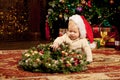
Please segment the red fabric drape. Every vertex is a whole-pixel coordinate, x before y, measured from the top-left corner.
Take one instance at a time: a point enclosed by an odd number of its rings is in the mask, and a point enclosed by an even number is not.
[[[46,21],[45,26],[45,38],[48,40],[50,40],[50,30],[47,19]]]

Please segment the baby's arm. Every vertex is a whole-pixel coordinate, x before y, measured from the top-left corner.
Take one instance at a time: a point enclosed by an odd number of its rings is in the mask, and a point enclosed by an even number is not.
[[[56,38],[51,46],[53,49],[54,50],[58,49],[60,44],[62,44],[64,42],[66,34],[64,34],[64,35]]]
[[[92,62],[93,61],[92,52],[87,40],[86,38],[83,43],[83,47],[84,51],[85,52],[87,56],[87,60],[88,62]]]

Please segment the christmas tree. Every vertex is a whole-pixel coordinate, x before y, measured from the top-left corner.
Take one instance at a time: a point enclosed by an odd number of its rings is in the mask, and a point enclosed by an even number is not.
[[[99,26],[103,26],[107,27],[112,25],[119,26],[120,24],[117,19],[120,15],[120,1],[118,0],[99,0],[101,1],[95,0],[53,0],[49,2],[48,16],[47,16],[49,27],[50,25],[51,35],[56,34],[56,35],[50,37],[54,38],[58,36],[59,28],[66,28],[67,26],[67,24],[69,16],[70,16],[77,13],[78,14],[82,15],[88,20],[91,25],[94,25],[95,24]]]

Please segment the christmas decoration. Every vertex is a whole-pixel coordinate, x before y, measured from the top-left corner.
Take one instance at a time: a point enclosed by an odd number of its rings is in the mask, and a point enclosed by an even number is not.
[[[50,48],[50,44],[40,44],[36,46],[38,47],[33,47],[22,54],[22,58],[19,62],[19,66],[20,66],[25,70],[31,71],[34,72],[43,72],[48,73],[46,72],[51,73],[63,73],[78,72],[83,71],[87,69],[87,64],[89,64],[86,60],[86,55],[84,53],[78,52],[74,50],[70,50],[69,48],[69,44],[65,43],[61,44],[59,49],[55,51],[54,51]]]

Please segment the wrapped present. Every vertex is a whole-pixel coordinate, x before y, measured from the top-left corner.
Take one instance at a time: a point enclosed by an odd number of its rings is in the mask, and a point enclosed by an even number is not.
[[[100,28],[96,26],[97,27],[93,27],[93,32],[94,38],[100,38],[101,37],[100,34]]]
[[[102,27],[94,26],[93,28],[94,40],[96,40],[97,38],[97,42],[99,38],[100,44],[100,46],[110,47],[114,47],[115,43],[115,39],[117,31],[116,27],[115,26],[109,27]]]
[[[106,42],[105,46],[108,47],[115,47],[115,39],[117,35],[118,31],[116,28],[116,27],[113,26],[111,31],[109,32],[107,37],[105,38]]]
[[[94,38],[100,38],[101,37],[100,32],[103,30],[109,32],[111,31],[111,27],[100,27],[97,26],[93,27],[93,30]]]

